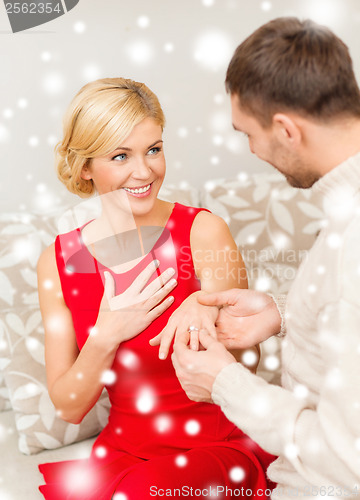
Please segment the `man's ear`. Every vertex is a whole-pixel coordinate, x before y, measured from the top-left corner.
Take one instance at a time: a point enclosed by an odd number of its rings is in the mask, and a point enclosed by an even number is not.
[[[283,145],[288,147],[295,148],[299,146],[302,138],[302,133],[301,128],[297,120],[293,117],[287,114],[280,113],[276,113],[273,117],[273,129],[277,138]]]
[[[88,160],[82,168],[80,177],[85,180],[90,180],[92,179],[92,175],[90,171],[90,167],[89,162]]]

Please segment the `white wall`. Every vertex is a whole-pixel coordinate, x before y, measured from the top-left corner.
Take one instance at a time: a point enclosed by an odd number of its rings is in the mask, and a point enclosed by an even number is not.
[[[270,171],[270,167],[251,155],[244,138],[232,130],[228,97],[225,93],[223,83],[227,65],[236,46],[257,27],[274,17],[289,15],[312,18],[331,27],[350,47],[358,77],[360,70],[360,0],[80,0],[79,4],[67,14],[49,23],[24,32],[12,34],[3,3],[0,7],[0,96],[0,142],[1,160],[0,197],[2,210],[48,209],[60,191],[65,189],[55,176],[53,165],[53,148],[61,133],[62,116],[69,101],[83,84],[96,78],[108,76],[124,76],[145,82],[159,97],[167,117],[165,141],[168,168],[167,183],[187,182],[200,187],[207,178],[234,177],[241,171]]]

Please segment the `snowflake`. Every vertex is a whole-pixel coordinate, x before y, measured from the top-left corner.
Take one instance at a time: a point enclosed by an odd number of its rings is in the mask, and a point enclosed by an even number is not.
[[[97,79],[100,78],[101,72],[101,70],[97,64],[90,64],[86,66],[85,66],[82,73],[84,77],[87,81],[92,81]]]
[[[175,464],[179,467],[183,467],[187,465],[188,461],[187,457],[184,455],[178,455],[175,459]]]
[[[136,406],[139,412],[144,414],[148,413],[154,408],[156,401],[156,399],[152,389],[148,387],[144,387],[140,391],[136,401]]]
[[[95,455],[99,458],[104,458],[107,454],[107,450],[105,446],[97,446],[95,449]]]
[[[172,426],[172,421],[170,417],[166,415],[159,415],[155,420],[154,425],[156,429],[159,433],[164,433],[170,430]]]
[[[24,109],[28,106],[28,102],[27,99],[23,98],[22,98],[18,99],[18,100],[17,104],[20,109]]]
[[[267,11],[271,10],[272,6],[271,2],[266,0],[261,3],[261,9],[265,11]]]
[[[47,62],[51,61],[52,57],[51,53],[47,51],[43,51],[41,55],[41,59],[43,62]]]
[[[247,366],[253,366],[257,363],[258,359],[258,355],[252,350],[246,350],[242,355],[241,359],[243,364]]]
[[[278,369],[280,364],[278,357],[274,355],[267,355],[265,359],[264,364],[267,369],[271,371],[274,371]]]
[[[234,466],[229,472],[229,476],[232,481],[236,483],[242,482],[246,475],[244,469],[238,466]]]
[[[308,388],[305,386],[301,384],[294,385],[293,392],[296,398],[303,399],[304,399],[308,396],[309,392]]]
[[[295,459],[298,455],[298,447],[293,443],[289,443],[285,445],[284,452],[285,456],[289,459]]]
[[[141,28],[147,28],[150,24],[150,20],[147,16],[143,15],[144,16],[140,16],[137,20],[137,25]]]
[[[140,361],[138,356],[132,351],[129,349],[122,349],[119,353],[117,357],[118,361],[125,367],[130,370],[134,370],[138,369],[140,365]]]
[[[137,40],[130,43],[126,48],[126,53],[133,63],[140,65],[144,65],[150,63],[153,58],[154,52],[152,47],[148,41],[142,40]]]
[[[342,242],[342,239],[340,235],[336,233],[332,233],[327,237],[326,241],[328,245],[331,249],[336,249],[340,247]]]
[[[49,290],[53,288],[54,284],[52,280],[48,279],[47,279],[45,280],[44,280],[42,284],[43,288],[46,288],[44,289]]]
[[[3,111],[3,117],[7,119],[12,118],[14,115],[14,111],[10,108],[5,108]]]
[[[168,53],[172,53],[174,50],[174,44],[170,42],[166,42],[168,43],[165,43],[164,47],[164,51]]]
[[[74,27],[73,28],[75,32],[79,34],[83,34],[86,30],[86,25],[85,23],[81,21],[77,21],[74,25]]]
[[[255,415],[259,416],[264,417],[269,413],[270,407],[268,397],[266,394],[260,394],[262,393],[252,396],[250,404],[251,409]]]
[[[114,500],[128,500],[128,498],[126,494],[122,493],[117,493],[111,498]]]
[[[53,95],[60,94],[64,87],[64,79],[61,73],[51,73],[47,75],[46,75],[42,83],[43,88],[48,94]]]
[[[112,370],[109,369],[102,372],[100,380],[104,385],[111,385],[115,383],[116,379],[116,373]]]
[[[194,419],[190,419],[192,420],[188,420],[185,425],[185,432],[190,435],[195,435],[199,433],[201,428],[200,423],[196,420]]]
[[[10,138],[10,134],[8,130],[4,125],[0,123],[0,143],[7,143]]]
[[[185,127],[180,127],[177,132],[178,136],[181,138],[185,138],[188,136],[188,132],[189,133],[187,128]]]
[[[196,40],[194,48],[194,57],[205,69],[209,69],[216,72],[221,67],[225,67],[228,63],[231,57],[233,48],[227,34],[220,31],[211,31],[201,34]]]

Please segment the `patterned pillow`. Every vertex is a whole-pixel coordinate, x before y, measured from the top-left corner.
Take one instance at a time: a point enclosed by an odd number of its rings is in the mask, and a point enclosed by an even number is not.
[[[26,454],[34,454],[44,449],[50,449],[81,440],[94,435],[106,424],[109,404],[105,393],[79,426],[67,423],[58,418],[54,407],[49,398],[47,390],[44,356],[44,331],[42,326],[37,293],[36,264],[41,251],[53,241],[55,230],[55,217],[23,215],[1,216],[1,245],[3,252],[0,262],[1,280],[6,283],[0,298],[3,302],[0,323],[0,343],[2,347],[0,363],[4,370],[3,373],[12,406],[14,410],[17,429],[19,433],[19,449]]]
[[[236,179],[230,180],[223,179],[207,182],[201,196],[201,204],[223,218],[227,223],[243,257],[247,268],[249,287],[275,295],[287,293],[295,277],[298,267],[315,241],[317,233],[322,228],[324,216],[319,198],[310,190],[296,189],[289,186],[283,176],[277,173],[248,175],[242,172]],[[257,373],[271,383],[280,384],[280,360],[281,342],[276,336],[261,344],[262,356]]]
[[[44,354],[44,335],[38,301],[36,267],[38,259],[44,248],[52,243],[56,234],[68,230],[87,221],[80,218],[89,216],[89,212],[82,202],[70,209],[57,210],[53,215],[17,214],[4,214],[0,216],[0,304],[2,313],[0,319],[0,410],[7,409],[12,406],[15,412],[16,426],[19,433],[19,449],[26,454],[33,454],[45,449],[51,449],[96,435],[107,422],[109,406],[108,398],[105,392],[80,425],[69,424],[59,419],[47,393]],[[189,204],[198,205],[197,191],[193,189],[177,189],[172,186],[167,186],[162,189],[162,198]]]
[[[316,239],[317,232],[321,229],[324,217],[320,201],[310,190],[292,188],[279,173],[254,175],[240,174],[236,180],[219,180],[206,183],[202,195],[201,204],[223,218],[228,224],[232,234],[243,256],[248,271],[249,287],[275,294],[287,293],[296,273],[297,269]]]

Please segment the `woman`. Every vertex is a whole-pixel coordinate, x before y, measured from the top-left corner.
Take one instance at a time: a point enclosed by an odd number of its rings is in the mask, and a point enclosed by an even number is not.
[[[111,403],[109,422],[95,442],[89,461],[40,465],[47,484],[39,488],[46,499],[97,499],[136,500],[150,498],[168,490],[181,498],[184,488],[250,488],[254,491],[267,486],[264,470],[272,459],[230,423],[216,406],[191,402],[180,387],[170,360],[149,346],[149,341],[163,330],[171,316],[171,328],[189,328],[193,348],[198,349],[197,332],[202,326],[215,334],[216,308],[198,305],[196,296],[200,289],[205,292],[247,286],[244,265],[225,222],[207,211],[161,201],[157,196],[165,174],[162,133],[165,121],[161,107],[155,95],[143,84],[120,78],[98,80],[83,87],[71,103],[64,121],[64,137],[57,149],[59,177],[69,190],[81,196],[90,196],[95,190],[101,198],[101,215],[78,229],[62,235],[41,256],[38,267],[39,295],[46,335],[46,364],[49,394],[61,417],[68,422],[79,423],[96,402],[104,387],[108,390]]]

